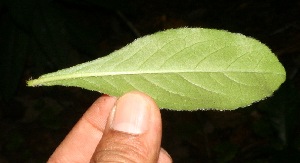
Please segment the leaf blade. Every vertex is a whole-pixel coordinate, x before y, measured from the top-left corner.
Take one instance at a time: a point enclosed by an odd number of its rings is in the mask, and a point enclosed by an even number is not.
[[[208,29],[194,28],[180,28],[161,32],[140,38],[123,48],[105,57],[101,58],[66,69],[57,72],[44,75],[37,79],[28,82],[28,86],[43,85],[49,86],[53,85],[76,86],[98,91],[116,96],[119,96],[131,90],[138,90],[146,93],[156,100],[159,106],[163,108],[169,108],[177,110],[185,110],[208,109],[212,108],[221,110],[226,109],[233,109],[246,106],[254,102],[272,95],[272,93],[285,81],[285,70],[276,57],[266,46],[258,41],[240,34],[235,34],[224,31]]]

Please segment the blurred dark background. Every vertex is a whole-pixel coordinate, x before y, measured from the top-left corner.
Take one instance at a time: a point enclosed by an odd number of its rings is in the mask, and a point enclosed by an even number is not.
[[[44,87],[30,88],[26,87],[26,80],[37,77],[42,74],[54,71],[103,56],[126,45],[141,36],[170,28],[185,27],[198,27],[224,29],[234,32],[238,32],[256,38],[269,46],[286,68],[287,74],[287,80],[272,97],[246,108],[225,112],[213,111],[178,112],[162,110],[163,124],[163,138],[162,145],[171,155],[175,162],[199,162],[218,163],[233,162],[256,163],[281,162],[300,162],[300,117],[299,113],[300,97],[299,93],[300,87],[300,1],[266,0],[255,1],[247,0],[236,1],[214,0],[174,0],[170,1],[162,0],[105,0],[0,0],[0,7],[0,97],[0,163],[15,162],[45,162],[72,127],[85,111],[100,94],[76,88],[56,87]]]

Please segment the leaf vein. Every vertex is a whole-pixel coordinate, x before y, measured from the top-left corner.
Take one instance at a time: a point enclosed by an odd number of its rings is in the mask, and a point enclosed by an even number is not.
[[[144,76],[141,77],[143,78],[149,82],[153,85],[162,89],[165,90],[165,91],[170,93],[176,95],[183,97],[187,97],[186,95],[178,93],[178,92],[171,91],[171,90],[164,87],[160,84],[158,84],[155,82],[151,80],[151,77],[150,79]],[[171,79],[169,79],[165,77],[164,76],[165,79],[169,80]],[[189,97],[191,99],[197,99],[195,98],[191,98]]]
[[[154,54],[147,56],[149,57],[145,59],[138,67],[138,69],[141,69],[141,66],[149,61],[150,58],[152,58],[160,51],[167,45],[171,42],[173,42],[173,41],[178,39],[174,39],[170,40],[169,42],[167,42],[160,47],[157,47],[156,51],[154,52],[152,53]]]
[[[210,53],[209,53],[196,64],[195,68],[197,68],[202,62],[210,57],[214,54],[217,54],[215,53],[227,47],[229,46],[224,46],[220,48]]]
[[[207,88],[202,85],[200,85],[200,83],[197,84],[191,81],[189,81],[191,80],[185,77],[180,74],[179,74],[182,78],[193,85],[195,85],[197,87],[201,88],[206,91],[209,92],[216,94],[222,94],[223,96],[223,93],[212,90],[211,90]]]
[[[227,70],[238,60],[247,54],[247,52],[244,53],[236,58],[234,59],[236,60],[234,60],[230,63],[229,64],[225,69]]]
[[[252,87],[253,86],[245,83],[243,83],[231,77],[226,73],[223,73],[227,78],[236,83],[239,85],[243,85]]]

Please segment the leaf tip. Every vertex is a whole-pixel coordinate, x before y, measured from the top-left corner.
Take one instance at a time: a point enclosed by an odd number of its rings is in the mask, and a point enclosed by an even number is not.
[[[35,87],[40,85],[36,84],[36,79],[34,79],[31,77],[30,76],[29,80],[26,81],[27,86],[30,87]]]

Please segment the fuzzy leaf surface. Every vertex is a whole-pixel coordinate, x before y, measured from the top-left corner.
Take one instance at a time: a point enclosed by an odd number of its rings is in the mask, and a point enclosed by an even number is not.
[[[139,90],[151,96],[157,103],[159,107],[177,110],[189,110],[206,109],[229,110],[247,106],[254,102],[261,100],[272,95],[275,90],[285,81],[286,75],[284,68],[269,48],[260,42],[252,38],[243,35],[220,30],[197,28],[180,28],[160,32],[140,38],[119,50],[116,51],[107,56],[52,73],[43,75],[37,79],[28,81],[28,86],[49,86],[56,85],[81,87],[90,90],[96,91],[115,96],[119,96],[127,92],[134,90]]]

